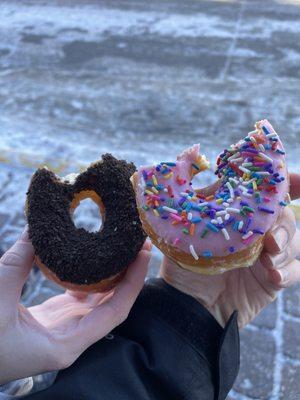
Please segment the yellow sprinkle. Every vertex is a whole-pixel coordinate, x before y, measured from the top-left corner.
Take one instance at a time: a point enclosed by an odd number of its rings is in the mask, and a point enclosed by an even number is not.
[[[211,195],[205,198],[206,201],[210,201],[214,199],[214,195]]]
[[[241,199],[240,195],[239,197],[238,195],[237,200],[240,201]]]
[[[256,181],[252,181],[252,185],[254,190],[257,190],[257,186]]]
[[[164,179],[168,179],[172,177],[173,176],[173,172],[168,173],[170,174],[163,175],[164,177]]]
[[[150,190],[147,189],[146,188],[145,193],[149,195],[153,195],[153,194]]]
[[[152,180],[155,186],[158,184],[157,179],[155,175],[152,175]]]
[[[217,205],[218,204],[222,204],[223,203],[223,199],[221,198],[220,198],[216,200]]]
[[[153,209],[153,214],[154,212],[155,216],[159,217],[160,216],[158,211],[155,209]]]
[[[154,187],[151,188],[151,189],[153,193],[158,194],[159,193],[157,189]]]

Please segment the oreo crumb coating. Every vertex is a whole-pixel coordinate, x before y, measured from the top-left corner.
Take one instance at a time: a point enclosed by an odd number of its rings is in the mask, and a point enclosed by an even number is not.
[[[29,228],[29,235],[37,255],[43,264],[62,281],[82,285],[94,284],[111,277],[121,272],[134,260],[142,247],[146,237],[143,231],[137,210],[135,196],[130,177],[136,170],[134,164],[114,158],[111,154],[105,154],[100,161],[93,164],[84,172],[76,176],[75,180],[71,183],[58,177],[46,168],[38,169],[33,176],[27,194],[27,216]],[[72,219],[71,206],[75,196],[88,191],[99,197],[103,206],[102,215],[103,224],[99,232],[89,232],[82,228],[76,228]]]

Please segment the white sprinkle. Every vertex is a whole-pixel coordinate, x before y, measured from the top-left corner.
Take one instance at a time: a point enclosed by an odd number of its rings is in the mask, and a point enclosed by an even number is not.
[[[226,222],[230,217],[230,214],[226,214],[224,218]]]
[[[228,212],[230,212],[239,214],[240,212],[240,210],[236,208],[233,208],[229,207],[225,210]]]
[[[232,203],[234,200],[231,198],[230,197],[227,201],[228,203]]]
[[[167,190],[169,189],[165,188],[162,190],[167,193],[169,191]]]
[[[257,129],[255,130],[254,130],[248,133],[248,136],[255,134],[256,134],[260,131]]]
[[[171,208],[167,206],[163,206],[162,208],[163,210],[174,214],[178,214],[178,211],[175,209]]]
[[[230,237],[227,230],[225,229],[227,228],[222,228],[222,230],[221,230],[226,240],[230,240]]]
[[[263,144],[259,144],[258,146],[261,151],[264,152],[265,152],[265,146],[264,148]]]
[[[237,186],[239,182],[237,179],[230,177],[229,180],[230,181],[236,184]]]
[[[264,153],[260,152],[257,154],[262,158],[270,162],[271,163],[273,163],[273,160],[268,156]]]
[[[243,192],[242,195],[248,198],[251,198],[252,196],[253,195],[247,192]]]
[[[198,206],[202,207],[203,206],[207,206],[208,204],[208,202],[202,202],[204,203],[199,203]]]
[[[253,165],[253,163],[251,162],[246,162],[241,165],[244,167],[248,167]]]
[[[210,222],[213,224],[218,224],[218,221],[216,219],[212,219]]]
[[[238,229],[240,232],[243,227],[244,223],[243,221],[240,221],[238,225]]]
[[[239,166],[239,169],[243,172],[249,174],[252,172],[246,168],[245,168],[241,166]]]
[[[244,180],[241,176],[239,179],[240,182],[244,182]]]
[[[252,143],[256,143],[256,139],[252,136],[250,136],[250,140]]]
[[[244,240],[245,240],[252,236],[253,234],[252,230],[251,232],[250,230],[249,232],[243,235],[242,238]]]
[[[218,216],[217,219],[218,224],[222,224],[223,222],[222,217],[220,216]]]
[[[224,210],[216,212],[216,216],[219,216],[224,215],[227,213],[225,212],[227,211]]]
[[[228,162],[229,161],[233,160],[239,157],[240,155],[240,153],[238,152],[228,158]]]
[[[239,185],[239,187],[243,192],[247,192],[247,190],[243,185]],[[248,184],[248,183],[249,182],[245,183]]]
[[[257,171],[256,174],[264,176],[266,176],[270,175],[270,173],[266,171]]]
[[[277,138],[278,137],[277,133],[271,133],[266,135],[267,138],[271,138],[276,137]]]
[[[229,203],[225,202],[224,203],[223,201],[222,206],[227,207],[229,206]]]
[[[195,260],[198,260],[199,258],[192,244],[189,246],[189,248],[191,253]]]
[[[231,199],[232,198],[234,198],[234,191],[229,181],[228,183],[227,181],[226,186],[229,190],[230,194]]]
[[[189,220],[191,220],[193,218],[193,214],[190,212],[189,211],[187,218]]]
[[[247,185],[255,180],[253,177],[251,180],[245,181],[242,183],[242,185],[247,186]]]
[[[232,163],[241,162],[244,160],[241,156],[240,158],[237,158],[233,160],[231,160]]]
[[[183,193],[180,193],[180,196],[184,197],[188,197],[189,195],[189,194],[185,192],[181,192]]]

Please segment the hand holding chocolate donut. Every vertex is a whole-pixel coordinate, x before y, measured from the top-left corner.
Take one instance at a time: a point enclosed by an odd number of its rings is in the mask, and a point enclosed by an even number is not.
[[[124,321],[143,286],[149,260],[151,247],[150,243],[146,242],[135,260],[128,268],[124,279],[109,293],[79,293],[68,290],[64,293],[53,297],[40,304],[27,308],[19,302],[23,286],[30,273],[35,255],[33,246],[28,237],[28,231],[26,227],[18,241],[0,258],[0,344],[1,364],[0,385],[13,380],[65,368],[70,365],[90,346],[102,338],[117,326]]]

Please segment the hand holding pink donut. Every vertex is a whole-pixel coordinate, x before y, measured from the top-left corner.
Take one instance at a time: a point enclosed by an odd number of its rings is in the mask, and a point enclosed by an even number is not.
[[[296,220],[292,211],[287,206],[272,230],[267,233],[264,244],[264,248],[260,258],[251,268],[241,268],[232,270],[220,275],[209,276],[197,274],[181,268],[165,257],[160,272],[161,276],[170,284],[180,290],[198,299],[214,316],[223,327],[234,310],[239,310],[239,327],[243,327],[253,319],[262,309],[275,299],[279,290],[292,285],[300,280],[300,261],[296,259],[300,252],[300,231],[296,226]],[[290,174],[290,194],[292,199],[300,198],[300,174]]]

